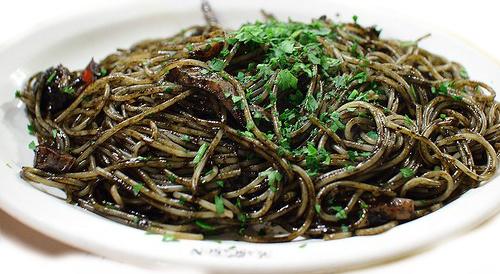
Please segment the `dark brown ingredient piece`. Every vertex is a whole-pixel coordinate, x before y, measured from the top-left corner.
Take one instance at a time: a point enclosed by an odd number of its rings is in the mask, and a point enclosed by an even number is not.
[[[75,163],[75,158],[68,154],[60,152],[54,149],[44,145],[39,145],[35,151],[35,160],[34,167],[48,172],[58,173],[62,173],[67,172],[71,170]]]
[[[76,91],[84,84],[81,78],[74,73],[70,72],[66,67],[59,65],[58,67],[47,69],[37,81],[35,85],[35,92],[41,92],[41,111],[44,116],[49,113],[54,115],[68,107],[72,103],[75,98]]]
[[[379,223],[383,223],[387,221],[394,220],[409,220],[413,218],[415,211],[414,206],[414,202],[412,199],[402,198],[394,198],[388,202],[376,204],[368,210],[369,216],[370,224]]]
[[[211,59],[219,54],[225,44],[222,42],[214,42],[209,44],[202,47],[195,48],[194,50],[189,53],[190,58],[193,58],[205,61]]]
[[[243,126],[245,125],[242,111],[234,104],[232,99],[236,92],[232,84],[222,78],[217,74],[206,70],[202,73],[203,68],[197,67],[182,67],[172,69],[167,76],[168,80],[172,81],[184,86],[202,89],[215,95],[218,99],[231,113],[234,118]]]

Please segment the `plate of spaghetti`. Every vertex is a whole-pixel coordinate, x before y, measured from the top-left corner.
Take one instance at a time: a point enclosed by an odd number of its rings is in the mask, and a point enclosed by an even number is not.
[[[273,272],[336,270],[405,255],[474,226],[491,215],[499,207],[500,187],[496,174],[500,153],[500,105],[495,99],[495,87],[491,84],[499,70],[498,64],[468,44],[440,30],[406,21],[391,25],[389,19],[355,7],[331,6],[325,1],[306,9],[283,1],[240,3],[221,2],[211,7],[207,0],[176,8],[173,1],[163,1],[151,6],[127,6],[113,11],[114,17],[102,16],[106,11],[100,11],[41,29],[2,49],[0,56],[5,62],[0,73],[11,78],[0,83],[3,90],[15,90],[14,96],[2,96],[0,107],[2,151],[0,206],[11,215],[50,236],[94,253],[123,261],[191,265],[218,271]]]

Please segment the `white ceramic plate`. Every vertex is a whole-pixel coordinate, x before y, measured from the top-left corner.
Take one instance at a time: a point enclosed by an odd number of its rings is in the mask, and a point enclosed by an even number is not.
[[[171,35],[186,26],[204,23],[197,1],[187,2],[180,6],[173,1],[155,1],[134,5],[127,4],[111,11],[102,10],[37,30],[0,50],[0,91],[0,174],[0,206],[12,216],[46,234],[69,244],[100,255],[128,262],[144,262],[166,266],[173,263],[226,272],[295,272],[338,269],[373,263],[409,253],[466,230],[490,216],[500,206],[500,181],[498,177],[482,187],[469,191],[462,197],[434,213],[376,236],[358,237],[334,241],[308,240],[305,247],[302,242],[275,244],[257,244],[229,241],[218,243],[211,241],[180,241],[164,243],[159,236],[145,235],[143,231],[117,224],[73,206],[40,191],[19,178],[19,167],[32,164],[33,153],[26,146],[33,138],[26,133],[27,120],[20,102],[14,99],[14,91],[24,83],[29,75],[58,63],[66,64],[71,68],[83,68],[92,56],[99,59],[112,52],[118,47],[127,47],[141,39]],[[499,66],[465,42],[444,32],[433,26],[409,21],[403,18],[368,12],[359,7],[333,6],[326,1],[316,1],[314,5],[305,6],[303,1],[263,1],[214,1],[213,6],[222,24],[233,28],[244,22],[260,19],[259,9],[263,8],[286,20],[288,16],[297,20],[305,20],[325,14],[333,17],[338,12],[344,20],[349,20],[353,14],[357,14],[364,25],[376,24],[383,29],[383,36],[411,40],[432,31],[432,38],[425,40],[420,46],[465,64],[473,78],[491,84],[491,80],[498,76]]]

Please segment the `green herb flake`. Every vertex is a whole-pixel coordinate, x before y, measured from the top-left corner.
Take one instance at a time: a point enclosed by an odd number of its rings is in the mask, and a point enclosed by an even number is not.
[[[320,214],[321,210],[321,205],[316,203],[314,207],[316,212],[318,213],[316,214]]]
[[[165,87],[164,90],[165,94],[166,92],[167,94],[172,92],[173,90],[173,88],[169,86],[170,87]]]
[[[440,119],[445,120],[447,118],[446,114],[441,113],[440,115]]]
[[[31,123],[27,125],[27,129],[29,134],[31,135],[35,135],[36,130],[33,124],[31,124]]]
[[[404,121],[407,126],[412,126],[413,124],[413,122],[411,118],[406,115],[404,117]]]
[[[37,146],[35,142],[36,141],[32,141],[28,144],[28,148],[31,150],[35,150]]]
[[[203,143],[198,150],[193,160],[193,164],[197,165],[200,162],[204,155],[209,145],[207,143]]]
[[[366,133],[368,137],[374,140],[377,140],[378,138],[379,137],[377,132],[374,131],[370,131]]]
[[[343,209],[339,211],[338,211],[335,216],[340,220],[347,219],[347,214],[345,210]]]
[[[177,240],[174,235],[166,233],[164,235],[163,233],[162,241],[164,242],[168,242],[177,241]]]
[[[306,110],[311,113],[312,112],[313,112],[317,109],[319,104],[318,103],[316,99],[312,95],[308,95],[306,98],[305,105]]]
[[[246,128],[249,132],[250,131],[255,128],[255,123],[251,121],[246,124]]]
[[[280,172],[275,170],[268,170],[259,173],[259,176],[266,176],[268,180],[268,184],[272,192],[276,192],[277,190],[277,186],[276,184],[282,180],[282,176]]]
[[[465,68],[461,68],[459,71],[459,75],[463,78],[465,79],[469,79],[469,77],[468,73]]]
[[[405,178],[410,178],[414,177],[415,174],[413,170],[407,167],[403,167],[405,168],[401,168],[400,171],[401,175]]]
[[[360,207],[363,209],[368,209],[369,206],[363,201],[361,200],[359,200],[360,204]]]
[[[132,190],[134,195],[137,196],[138,196],[141,190],[142,188],[143,190],[144,185],[142,184],[138,183],[134,185],[133,184]]]
[[[216,58],[209,61],[208,64],[211,70],[216,71],[222,71],[225,65],[224,61],[220,59]]]
[[[151,160],[152,157],[150,156],[145,156],[147,157],[141,156],[139,156],[135,158],[137,159],[137,160],[141,162],[145,162]]]
[[[349,233],[349,227],[346,225],[341,225],[341,232],[347,233],[348,231]]]
[[[204,230],[212,231],[216,229],[211,225],[204,222],[200,220],[196,220],[195,223],[197,226]]]
[[[51,84],[55,77],[56,77],[57,72],[55,69],[49,76],[46,81],[47,84]]]
[[[108,72],[105,68],[100,68],[99,75],[101,77],[106,76]]]
[[[357,151],[349,150],[347,151],[349,159],[352,161],[356,161],[356,158],[359,156]]]
[[[245,224],[247,221],[248,217],[246,213],[240,213],[242,214],[237,214],[238,221],[242,224]]]
[[[224,207],[223,200],[220,195],[216,195],[215,197],[214,195],[214,201],[216,209],[216,213],[219,215],[222,215],[224,212]]]
[[[238,131],[238,135],[244,137],[252,139],[254,138],[254,134],[252,132],[248,131]]]
[[[231,99],[236,109],[241,109],[245,108],[243,107],[243,103],[242,99],[244,99],[240,96],[234,95],[231,95]]]
[[[191,141],[191,137],[188,135],[184,134],[180,137],[182,141],[187,142]]]
[[[75,91],[73,87],[69,86],[65,86],[62,90],[62,92],[67,94],[74,95],[75,93]]]
[[[297,88],[298,79],[287,69],[284,69],[279,72],[277,77],[276,82],[280,90],[284,90],[293,89]]]
[[[220,55],[222,57],[226,57],[230,52],[227,48],[223,48],[225,49],[221,50]]]
[[[358,21],[357,23],[358,19],[358,16],[357,15],[353,15],[352,17],[354,24],[358,24]]]
[[[221,188],[225,187],[224,186],[224,181],[220,180],[216,180],[218,181],[215,181],[215,184],[219,186]]]
[[[179,199],[178,204],[183,205],[185,205],[187,201],[182,195]]]
[[[51,134],[52,132],[52,137],[55,138],[56,138],[58,134],[58,130],[56,129],[52,129]]]
[[[18,90],[16,90],[15,93],[15,98],[21,98],[22,96],[21,92]]]

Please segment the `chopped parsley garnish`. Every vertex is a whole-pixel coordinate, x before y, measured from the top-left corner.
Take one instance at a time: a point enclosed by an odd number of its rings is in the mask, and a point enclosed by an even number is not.
[[[34,128],[33,123],[32,125],[31,123],[27,125],[27,128],[28,132],[30,135],[34,135],[36,131],[35,126]]]
[[[440,115],[440,119],[445,120],[447,118],[446,114],[441,113]]]
[[[67,94],[74,95],[75,93],[75,91],[73,87],[69,86],[65,86],[62,90],[62,92]]]
[[[254,137],[253,133],[249,131],[238,131],[238,135],[248,138],[249,138],[253,139]]]
[[[340,220],[347,219],[347,212],[340,206],[333,206],[331,207],[328,208],[332,210],[336,213],[335,216]]]
[[[51,83],[54,79],[56,76],[57,72],[55,69],[49,76],[46,81],[47,84],[51,84]]]
[[[255,124],[254,123],[250,121],[250,123],[249,121],[246,125],[246,129],[249,131],[250,131],[255,128]]]
[[[15,98],[21,98],[22,96],[20,91],[18,90],[16,90],[15,93]]]
[[[150,156],[145,156],[147,157],[143,156],[139,156],[135,158],[138,159],[136,160],[143,162],[145,162],[150,160],[153,158]]]
[[[208,64],[211,70],[216,71],[222,71],[224,67],[224,61],[216,58],[209,61]]]
[[[459,75],[463,78],[465,79],[469,79],[469,77],[468,73],[465,68],[461,68],[459,71]]]
[[[325,165],[329,165],[331,162],[330,154],[323,148],[319,149],[316,148],[313,143],[308,143],[306,147],[304,147],[302,153],[305,154],[306,164],[308,171],[309,175],[314,175],[318,172],[320,165],[320,163]]]
[[[453,83],[448,81],[445,81],[439,85],[437,89],[433,86],[431,88],[431,93],[437,95],[444,95],[444,96],[448,95],[448,90],[452,87]]]
[[[367,73],[365,72],[361,72],[350,78],[349,82],[359,81],[357,82],[360,84],[365,83],[367,81],[368,77]]]
[[[185,134],[181,136],[181,140],[185,142],[187,142],[191,141],[191,137]]]
[[[355,166],[351,165],[347,165],[346,167],[346,171],[351,172],[355,170]]]
[[[280,90],[284,90],[293,89],[297,88],[298,79],[287,69],[284,69],[279,72],[277,77],[276,82]]]
[[[368,137],[374,140],[377,140],[378,139],[378,135],[377,132],[374,131],[370,131],[366,133]]]
[[[407,167],[403,167],[405,168],[401,168],[400,171],[401,175],[405,178],[409,178],[414,177],[415,174],[413,170]]]
[[[180,198],[179,196],[179,199],[178,204],[183,205],[185,205],[187,201],[182,195]]]
[[[28,148],[31,150],[35,150],[37,146],[35,142],[36,141],[32,141],[28,144]]]
[[[204,155],[209,145],[207,143],[203,143],[198,150],[193,160],[193,164],[197,165],[200,162]]]
[[[314,112],[318,107],[318,103],[314,96],[308,95],[306,98],[306,102],[305,107],[308,112]]]
[[[204,230],[212,231],[216,229],[213,226],[206,223],[200,220],[196,220],[195,223],[196,225]]]
[[[51,134],[52,132],[52,137],[55,138],[57,137],[58,131],[57,129],[52,129]]]
[[[169,86],[170,87],[165,87],[164,90],[165,93],[171,93],[173,90],[173,88]]]
[[[176,241],[177,240],[174,235],[173,235],[166,233],[164,234],[163,235],[162,240],[163,242],[167,242]]]
[[[354,24],[357,24],[358,18],[358,16],[357,15],[353,15],[352,18],[354,22]]]
[[[236,109],[243,109],[244,107],[243,108],[243,103],[242,99],[244,99],[240,96],[234,95],[230,95],[231,97],[231,99],[234,104]]]
[[[321,211],[321,205],[319,204],[315,204],[314,209],[315,207],[315,211],[319,214]]]
[[[366,158],[370,156],[371,156],[372,153],[370,152],[360,152],[352,150],[349,150],[347,151],[349,159],[354,162],[358,160],[357,159],[358,157],[362,157]]]
[[[248,217],[246,213],[241,213],[243,214],[237,214],[237,217],[240,223],[245,224],[247,221]],[[240,206],[239,208],[241,208]]]
[[[360,207],[363,209],[367,209],[369,207],[364,201],[360,200],[359,199],[360,203]]]
[[[320,114],[319,119],[322,122],[329,124],[329,128],[334,132],[338,132],[336,131],[340,129],[342,130],[345,129],[345,125],[343,123],[340,118],[340,114],[338,112],[334,112],[328,113],[325,112]]]
[[[347,99],[347,100],[352,101],[356,99],[359,94],[359,91],[355,89],[350,93],[350,94]]]
[[[221,50],[221,52],[219,53],[221,57],[225,57],[230,53],[228,49],[227,48],[223,48],[225,49]]]
[[[224,181],[220,180],[216,180],[218,181],[215,181],[215,184],[222,188],[224,187]]]
[[[143,184],[138,183],[134,185],[133,184],[132,190],[134,195],[137,196],[138,196],[141,190],[144,186]]]
[[[106,76],[108,72],[105,68],[100,68],[99,75],[101,77]]]
[[[223,214],[224,212],[224,207],[223,200],[220,195],[216,195],[215,197],[214,195],[214,201],[216,209],[216,213],[219,215]]]
[[[405,115],[404,117],[404,121],[407,126],[412,126],[413,124],[413,122],[409,116]]]
[[[277,183],[281,181],[282,180],[282,176],[280,172],[275,170],[268,170],[259,173],[259,176],[266,176],[268,180],[268,184],[271,191],[276,192],[277,190]]]

